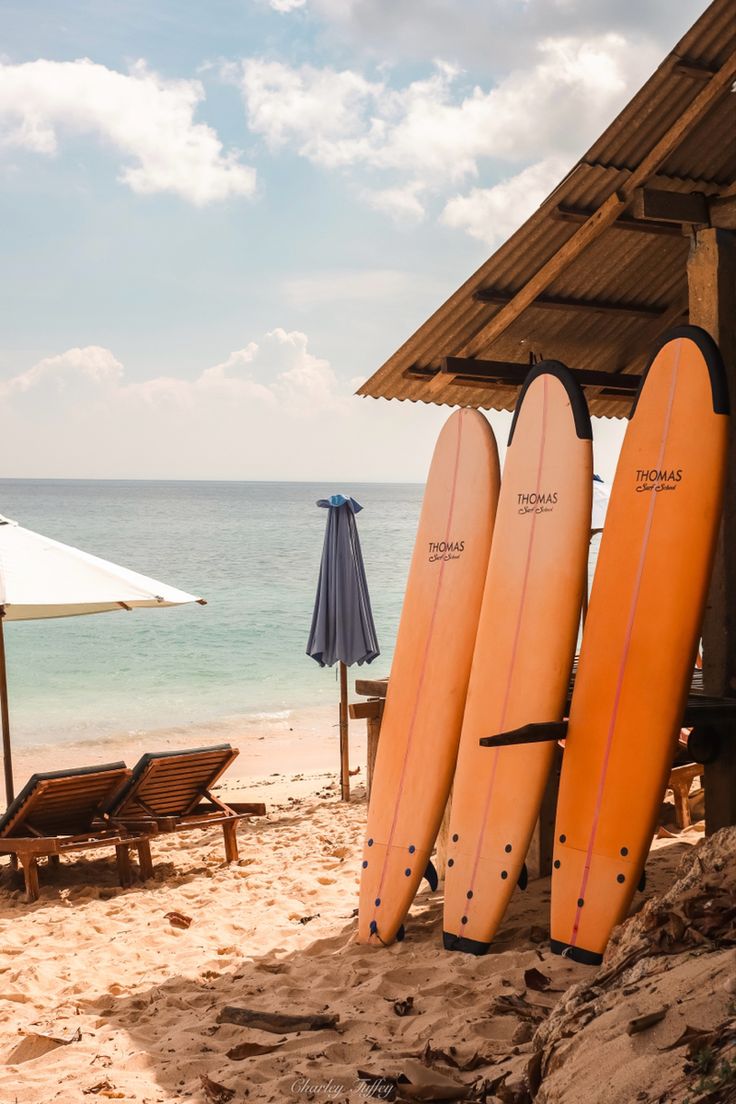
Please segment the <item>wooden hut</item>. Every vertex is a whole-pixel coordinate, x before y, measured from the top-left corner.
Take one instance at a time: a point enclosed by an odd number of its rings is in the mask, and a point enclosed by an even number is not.
[[[721,347],[728,370],[732,404],[736,406],[736,24],[733,0],[714,0],[609,127],[533,215],[360,387],[359,395],[494,409],[513,409],[520,384],[534,358],[558,359],[569,365],[584,388],[593,416],[625,417],[652,344],[663,330],[687,320],[708,330]],[[732,427],[725,511],[704,627],[704,692],[722,703],[712,714],[721,732],[718,759],[706,769],[706,814],[708,830],[736,822],[736,418]]]

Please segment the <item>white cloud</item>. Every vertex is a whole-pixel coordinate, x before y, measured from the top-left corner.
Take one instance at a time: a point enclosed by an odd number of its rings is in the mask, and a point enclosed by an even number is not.
[[[647,38],[660,59],[707,6],[709,0],[671,0],[645,4],[634,0],[462,0],[462,5],[455,0],[309,0],[311,13],[322,18],[332,34],[348,42],[351,47],[394,62],[440,54],[481,72],[505,70],[526,62],[530,43],[546,37],[575,34],[590,37],[614,31],[638,41]]]
[[[293,67],[277,62],[249,59],[244,62],[240,82],[250,129],[263,136],[272,150],[289,145],[306,158],[323,166],[359,165],[411,174],[424,181],[455,181],[476,175],[481,158],[495,158],[518,164],[543,154],[580,150],[625,100],[634,76],[652,60],[644,48],[637,48],[618,34],[587,40],[573,37],[545,39],[538,44],[535,64],[515,70],[491,89],[463,88],[462,75],[452,67],[438,61],[433,74],[396,90],[349,70],[318,69],[308,65]]]
[[[225,151],[215,131],[208,125],[194,121],[195,110],[204,97],[203,85],[197,80],[166,80],[140,62],[126,75],[86,59],[69,62],[41,60],[19,64],[0,64],[0,146],[20,148],[48,156],[55,153],[64,134],[92,134],[124,156],[125,162],[119,178],[140,195],[169,191],[198,206],[234,195],[252,196],[256,187],[255,171],[239,161],[236,151]]]
[[[0,397],[7,398],[45,388],[51,382],[57,392],[63,394],[75,382],[85,382],[107,402],[143,403],[148,406],[176,405],[194,409],[206,402],[216,403],[238,401],[260,404],[264,408],[279,408],[300,416],[319,410],[338,409],[345,397],[328,362],[311,354],[306,334],[276,328],[261,339],[231,353],[224,361],[206,369],[192,381],[167,375],[128,384],[124,379],[124,368],[109,349],[97,346],[70,349],[61,354],[43,359],[31,367],[0,383]]]
[[[289,13],[305,6],[306,0],[269,0],[270,6],[274,11],[281,13]]]
[[[399,225],[412,225],[422,221],[425,215],[425,207],[420,198],[425,189],[422,181],[412,181],[404,185],[379,189],[364,189],[361,194],[365,202],[374,209],[387,214]]]
[[[109,349],[90,345],[45,358],[0,383],[6,477],[164,478],[326,480],[339,487],[350,480],[373,481],[424,480],[439,429],[449,415],[449,409],[430,404],[357,399],[352,393],[362,380],[338,378],[328,361],[312,353],[305,333],[278,328],[247,344],[190,381],[166,375],[128,383],[122,364]],[[610,479],[623,423],[605,423],[602,437],[596,426],[596,470]],[[491,412],[490,419],[495,428],[501,454],[508,432],[509,414]]]
[[[24,371],[5,381],[0,381],[0,397],[7,398],[30,391],[49,382],[60,392],[64,391],[72,379],[80,379],[98,386],[107,386],[119,383],[123,375],[123,366],[108,349],[98,346],[89,346],[82,348],[72,348],[61,354],[43,359]]]
[[[517,229],[543,201],[571,165],[565,158],[550,157],[526,168],[514,176],[503,180],[491,188],[475,188],[465,195],[458,195],[448,200],[440,218],[446,225],[461,229],[490,246],[497,245]]]
[[[554,184],[550,166],[571,163],[625,102],[638,78],[654,63],[649,45],[633,43],[617,33],[585,38],[577,36],[546,38],[537,43],[531,63],[513,70],[493,87],[468,86],[461,71],[440,61],[430,75],[398,88],[355,71],[297,66],[250,57],[228,74],[239,83],[250,129],[261,136],[272,151],[288,148],[321,167],[351,172],[363,201],[402,223],[420,222],[432,200],[489,171],[499,174],[499,163],[520,168],[535,164],[523,182],[532,184],[536,206],[540,181]],[[497,216],[509,193],[502,186],[489,197],[476,189],[463,204],[459,198],[450,204],[444,221],[478,233],[470,210],[491,203]]]
[[[332,167],[362,160],[369,152],[371,139],[370,107],[383,92],[383,85],[372,83],[357,73],[305,65],[295,68],[278,62],[250,59],[243,62],[240,85],[247,107],[249,128],[264,137],[271,150],[292,144],[305,158]]]
[[[4,402],[3,439],[6,456],[5,474],[12,476],[287,479],[368,480],[424,479],[437,433],[449,411],[433,406],[368,401],[352,395],[357,380],[339,378],[327,360],[311,352],[305,333],[275,329],[187,381],[167,374],[140,381],[129,381],[112,351],[92,345],[49,357],[5,380],[0,386]]]

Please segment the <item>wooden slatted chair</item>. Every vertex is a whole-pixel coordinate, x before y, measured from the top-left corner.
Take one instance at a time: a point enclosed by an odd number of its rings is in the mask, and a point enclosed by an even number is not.
[[[240,821],[248,816],[265,814],[265,805],[261,803],[226,804],[212,793],[212,787],[239,754],[239,750],[225,744],[200,749],[146,754],[137,763],[125,785],[108,805],[104,815],[105,821],[112,825],[119,825],[130,831],[178,832],[221,825],[223,830],[225,854],[228,863],[238,859],[236,831]]]
[[[9,854],[23,866],[27,901],[35,901],[39,895],[38,859],[45,856],[51,862],[58,862],[63,854],[110,846],[115,847],[120,884],[127,887],[132,879],[129,850],[133,845],[138,851],[142,877],[149,877],[152,873],[149,841],[146,832],[130,833],[121,827],[109,825],[101,827],[97,818],[101,810],[131,775],[123,762],[34,774],[0,819],[0,854]]]

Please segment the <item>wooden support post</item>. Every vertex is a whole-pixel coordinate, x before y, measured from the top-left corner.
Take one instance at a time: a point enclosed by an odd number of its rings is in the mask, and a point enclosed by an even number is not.
[[[339,665],[340,691],[339,722],[340,744],[340,772],[341,800],[350,801],[349,760],[348,723],[348,681],[346,665],[340,660]]]
[[[370,797],[383,713],[386,699],[373,697],[367,701],[350,704],[348,708],[349,719],[356,720],[365,719],[367,726],[367,770],[366,793],[368,801]]]
[[[153,877],[154,872],[150,844],[150,840],[144,839],[138,842],[136,846],[139,863],[141,880],[146,880]]]
[[[132,876],[129,849],[127,844],[120,844],[115,846],[119,879],[120,885],[125,888],[129,887],[132,882]]]
[[[32,903],[38,899],[40,891],[39,885],[38,866],[37,856],[31,853],[21,853],[20,858],[23,869],[26,897],[27,903]]]
[[[736,406],[736,233],[706,227],[694,234],[688,264],[689,310],[690,322],[707,330],[719,345],[726,365],[732,412],[724,513],[718,540],[711,584],[707,602],[703,630],[703,684],[706,695],[736,697],[736,428],[732,414]],[[716,761],[705,769],[706,832],[710,833],[726,825],[736,824],[736,725],[724,732],[721,753]]]
[[[544,794],[538,821],[533,834],[527,858],[527,869],[530,880],[549,876],[552,871],[552,863],[555,819],[563,752],[561,747],[556,743],[554,759]]]
[[[226,861],[228,863],[239,860],[238,859],[237,829],[239,821],[236,819],[228,821],[224,821],[222,825],[223,831]]]
[[[378,747],[384,706],[384,701],[377,701],[377,716],[367,718],[367,798],[370,799],[373,778]]]

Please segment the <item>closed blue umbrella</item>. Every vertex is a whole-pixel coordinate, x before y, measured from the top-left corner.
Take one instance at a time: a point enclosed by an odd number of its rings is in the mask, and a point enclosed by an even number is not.
[[[306,652],[322,666],[331,666],[339,662],[341,690],[340,713],[341,786],[343,800],[349,800],[347,681],[347,666],[369,663],[380,654],[372,612],[355,516],[362,508],[355,499],[338,494],[318,501],[317,505],[328,510],[328,516],[311,627]]]

